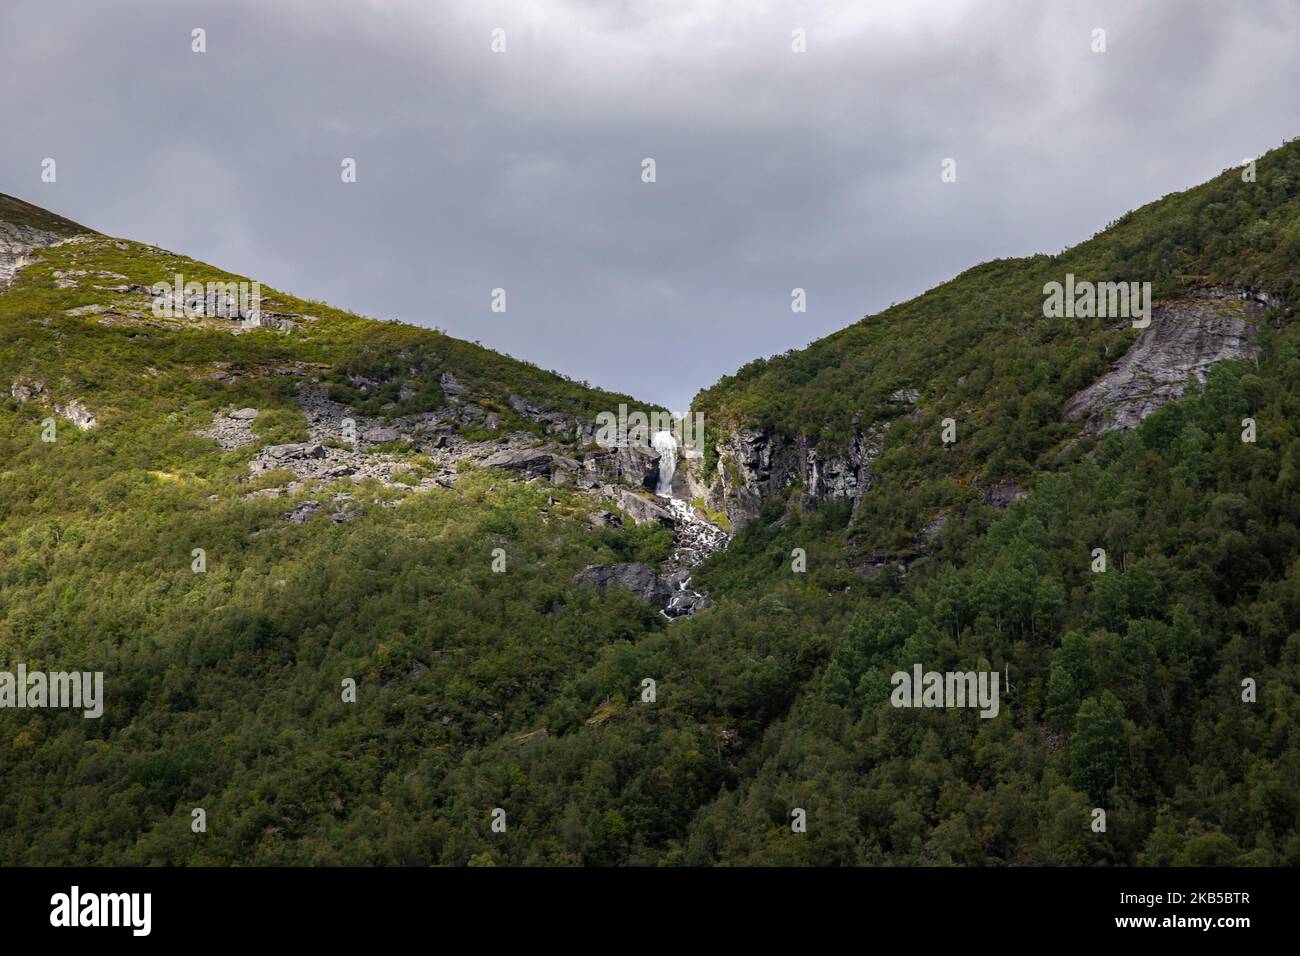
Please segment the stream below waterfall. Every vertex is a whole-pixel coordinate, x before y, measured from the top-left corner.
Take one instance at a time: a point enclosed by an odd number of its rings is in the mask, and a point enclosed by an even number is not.
[[[691,570],[708,556],[726,546],[728,534],[709,521],[687,501],[672,496],[672,485],[676,470],[678,444],[673,435],[665,430],[652,435],[651,445],[659,454],[659,472],[656,492],[674,519],[674,547],[669,559],[666,574],[673,591],[668,607],[662,612],[667,616],[676,618],[708,605],[707,597],[691,588]]]

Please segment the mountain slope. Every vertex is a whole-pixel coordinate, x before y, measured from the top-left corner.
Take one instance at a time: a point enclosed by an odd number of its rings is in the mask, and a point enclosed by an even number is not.
[[[1299,780],[1300,514],[1300,344],[1292,318],[1300,284],[1300,141],[1261,157],[1254,183],[1233,169],[1207,184],[1127,214],[1096,238],[1058,255],[989,263],[802,350],[753,364],[701,394],[695,404],[714,424],[717,454],[692,476],[696,492],[746,526],[706,582],[714,594],[728,590],[722,576],[766,570],[768,605],[779,620],[799,611],[813,589],[862,595],[840,622],[824,665],[751,754],[743,782],[697,816],[681,858],[691,862],[1023,864],[1295,864],[1300,861]],[[891,675],[918,666],[935,671],[999,670],[1010,683],[996,720],[953,709],[915,710],[893,707]],[[1045,286],[1069,275],[1092,281],[1151,280],[1156,302],[1148,329],[1121,318],[1045,318]],[[795,805],[808,811],[807,837],[792,840],[787,823]],[[842,519],[830,533],[810,526],[809,514]],[[796,547],[809,553],[807,574],[791,571]],[[955,443],[943,442],[944,418],[955,424]]]
[[[95,234],[5,197],[0,207],[24,245],[12,282],[0,294],[0,611],[0,670],[104,672],[103,717],[52,709],[0,709],[0,780],[9,798],[0,812],[0,859],[7,863],[98,862],[429,862],[431,803],[393,816],[392,804],[433,786],[469,749],[533,728],[571,674],[583,672],[610,643],[663,630],[667,623],[654,607],[629,594],[580,590],[569,581],[591,563],[667,560],[671,531],[617,520],[605,508],[657,475],[657,457],[649,449],[607,452],[589,441],[596,412],[634,403],[434,331],[367,320],[267,288],[253,313],[208,308],[206,314],[155,315],[154,283],[244,281],[182,256]],[[190,831],[197,807],[210,823],[205,834]],[[345,680],[356,681],[355,704],[343,701]]]
[[[1196,328],[1190,354],[1176,355],[1164,345],[1152,354],[1171,353],[1166,378],[1180,385],[1186,371],[1204,372],[1211,359],[1246,353],[1227,333],[1258,323],[1269,304],[1294,303],[1300,294],[1300,202],[1300,142],[1293,142],[1258,159],[1254,182],[1244,182],[1242,170],[1229,170],[1210,182],[1126,214],[1103,233],[1062,253],[984,263],[908,302],[871,316],[798,352],[757,360],[700,394],[694,404],[724,441],[723,464],[697,476],[697,492],[744,521],[757,500],[797,481],[811,497],[860,496],[878,475],[883,486],[936,479],[969,491],[1006,479],[1025,480],[1068,447],[1073,455],[1088,450],[1077,425],[1061,416],[1073,397],[1100,380],[1140,334],[1123,318],[1044,317],[1044,286],[1073,276],[1093,283],[1149,281],[1156,306],[1153,329],[1141,333],[1145,342],[1166,328]],[[901,535],[917,532],[926,522],[866,532],[864,547],[899,548]],[[951,417],[959,439],[949,448],[942,447],[940,421]],[[814,483],[808,448],[823,464]]]
[[[4,862],[534,864],[1300,864],[1300,342],[1292,319],[1300,275],[1300,143],[1261,157],[1253,184],[1235,172],[1127,215],[1097,237],[1057,256],[992,262],[796,353],[754,363],[699,395],[710,438],[703,461],[688,464],[691,493],[741,530],[691,578],[712,606],[671,623],[639,596],[573,585],[587,564],[666,560],[673,542],[658,522],[610,528],[606,509],[654,475],[653,457],[590,448],[588,417],[621,401],[436,333],[371,322],[267,290],[258,317],[155,320],[139,287],[170,277],[230,278],[171,254],[99,237],[39,249],[0,298],[0,362],[13,399],[0,408],[0,646],[10,662],[105,670],[107,704],[99,721],[57,711],[0,711],[0,861]],[[1085,281],[1151,280],[1155,301],[1148,329],[1123,318],[1045,318],[1043,286],[1072,274]],[[995,718],[968,709],[895,707],[892,675],[923,670],[997,672],[1007,680]],[[339,441],[344,415],[355,420],[357,442]],[[357,681],[356,704],[340,700],[346,677]],[[205,548],[207,571],[192,572],[192,549]],[[505,549],[507,572],[492,571],[492,548]],[[39,441],[50,417],[59,439]]]

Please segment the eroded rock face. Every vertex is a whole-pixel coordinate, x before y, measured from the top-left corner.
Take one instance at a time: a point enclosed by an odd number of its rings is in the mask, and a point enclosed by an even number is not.
[[[689,495],[702,498],[711,509],[725,511],[736,530],[755,517],[764,501],[779,494],[795,483],[801,483],[812,500],[845,499],[857,500],[872,485],[874,478],[870,465],[881,454],[889,423],[879,423],[864,429],[855,429],[846,448],[833,452],[819,448],[802,435],[792,438],[778,434],[769,429],[739,429],[724,436],[717,446],[719,461],[716,475],[710,484],[701,483],[698,474],[698,464],[688,463]]]
[[[496,452],[481,461],[482,467],[492,467],[525,472],[531,475],[550,474],[551,464],[555,458],[553,446],[543,446],[536,448],[513,449],[509,448]]]
[[[657,483],[659,467],[659,453],[649,446],[631,441],[626,447],[594,450],[586,452],[583,465],[591,475],[608,482],[622,482],[642,488],[653,489]]]
[[[498,470],[504,479],[564,484],[602,504],[615,503],[625,517],[639,524],[653,523],[673,531],[674,549],[662,572],[649,565],[591,566],[581,582],[604,588],[621,587],[641,594],[668,617],[681,617],[708,606],[708,598],[690,588],[690,569],[710,553],[725,546],[727,535],[686,502],[645,495],[644,488],[658,478],[659,454],[649,447],[634,443],[625,448],[596,448],[593,429],[520,399],[511,403],[518,414],[543,424],[572,427],[583,461],[569,456],[559,440],[543,440],[534,432],[513,431],[485,440],[469,440],[460,432],[463,424],[481,419],[483,410],[468,400],[471,391],[448,372],[440,379],[448,404],[442,409],[386,420],[368,417],[330,399],[318,382],[300,381],[295,400],[306,421],[309,441],[260,447],[249,462],[250,478],[270,472],[288,472],[284,486],[250,491],[245,497],[272,497],[316,490],[344,478],[356,483],[372,479],[388,487],[414,492],[453,485],[463,463]],[[257,441],[251,427],[259,409],[239,408],[217,413],[209,427],[199,431],[229,451]],[[321,502],[306,500],[281,516],[287,523],[302,524],[322,513]],[[601,506],[588,517],[592,528],[620,526],[625,519]],[[436,472],[411,477],[411,453],[424,457]],[[362,513],[359,509],[332,511],[329,519],[343,523]],[[397,441],[406,444],[409,451],[397,455],[381,447]]]
[[[621,510],[637,524],[658,524],[664,527],[672,528],[676,523],[672,514],[660,501],[647,498],[633,491],[625,489],[620,492],[618,503]]]
[[[33,251],[39,248],[56,244],[63,239],[58,235],[33,228],[0,221],[0,291],[11,283],[18,270],[30,263]]]
[[[603,591],[613,589],[627,590],[641,597],[660,610],[667,608],[673,595],[671,585],[652,565],[638,562],[589,565],[572,579],[576,585],[594,587]]]
[[[1084,432],[1094,434],[1133,427],[1154,411],[1182,395],[1190,377],[1203,384],[1212,365],[1226,359],[1254,356],[1258,350],[1251,342],[1268,298],[1242,298],[1242,294],[1222,289],[1206,289],[1184,300],[1157,305],[1152,312],[1151,325],[1143,331],[1136,342],[1103,378],[1076,394],[1067,404],[1063,415],[1069,420],[1085,420]]]

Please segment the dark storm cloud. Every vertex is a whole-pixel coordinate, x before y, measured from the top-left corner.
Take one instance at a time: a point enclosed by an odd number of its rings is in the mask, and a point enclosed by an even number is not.
[[[296,293],[372,315],[435,326],[591,382],[683,408],[694,392],[752,358],[800,346],[991,257],[1053,251],[1082,240],[1131,207],[1191,185],[1300,133],[1299,5],[1290,0],[1079,3],[1003,2],[661,2],[435,0],[428,2],[50,0],[0,7],[0,73],[8,100],[0,146],[0,188],[106,231],[173,248]],[[809,313],[791,314],[790,289],[807,288]],[[59,182],[40,183],[40,160],[58,160]],[[940,161],[957,158],[958,183],[940,183]],[[357,159],[359,182],[340,183],[342,158]],[[492,288],[507,289],[508,313],[489,311]],[[208,53],[190,53],[192,28],[207,30]],[[656,159],[658,182],[641,183],[641,158]],[[808,53],[791,52],[792,29],[806,29]],[[494,27],[506,30],[506,54],[489,50]],[[1107,53],[1091,52],[1091,31],[1106,29]]]

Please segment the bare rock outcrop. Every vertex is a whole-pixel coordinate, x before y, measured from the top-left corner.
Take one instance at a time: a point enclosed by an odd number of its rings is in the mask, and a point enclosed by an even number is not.
[[[538,448],[518,449],[506,448],[494,453],[482,460],[481,465],[485,467],[493,467],[524,472],[534,476],[550,474],[552,463],[555,459],[554,446],[543,446]]]
[[[34,399],[44,393],[45,387],[43,382],[27,379],[20,379],[13,382],[10,389],[11,397],[21,403],[25,403]]]
[[[687,472],[690,497],[703,498],[710,509],[724,511],[737,530],[757,515],[762,503],[797,483],[802,484],[811,500],[850,499],[856,502],[875,480],[870,464],[880,456],[889,426],[888,421],[853,430],[846,445],[833,450],[813,442],[803,435],[789,437],[768,429],[741,428],[725,435],[716,447],[719,460],[716,474],[707,484],[700,479],[698,460],[688,461]]]
[[[252,430],[251,423],[257,416],[258,410],[254,408],[243,408],[224,413],[217,413],[209,427],[195,432],[217,442],[223,450],[234,450],[254,442],[256,437]]]
[[[98,424],[96,416],[77,398],[66,401],[55,401],[52,406],[55,413],[71,422],[84,431],[95,428]],[[10,396],[21,404],[31,401],[48,402],[50,397],[44,382],[28,379],[20,379],[13,382],[10,387]]]
[[[56,413],[70,421],[80,429],[84,431],[94,428],[97,424],[96,416],[83,404],[78,400],[74,399],[64,403],[55,403],[54,408]]]
[[[0,221],[0,290],[6,288],[13,280],[18,270],[31,262],[33,253],[36,249],[57,244],[63,238],[55,234],[31,227]]]
[[[653,500],[631,490],[624,489],[619,492],[618,503],[620,509],[638,525],[649,524],[657,524],[664,527],[672,528],[676,523],[672,513],[657,500]]]
[[[1151,323],[1140,335],[1135,343],[1104,377],[1075,395],[1067,404],[1063,413],[1067,420],[1084,420],[1084,432],[1092,434],[1131,428],[1160,407],[1182,395],[1190,378],[1203,385],[1211,366],[1226,359],[1254,356],[1259,349],[1251,343],[1267,300],[1219,288],[1201,290],[1185,300],[1159,304],[1152,311]]]
[[[651,565],[640,562],[589,565],[572,579],[579,587],[593,587],[603,591],[614,589],[629,591],[641,597],[660,610],[667,608],[673,596],[672,589],[666,579]]]
[[[608,482],[624,483],[638,487],[653,489],[657,483],[659,468],[659,454],[650,445],[630,441],[624,447],[591,449],[585,453],[583,464],[587,472],[595,478]]]
[[[984,492],[983,497],[986,504],[999,509],[1006,509],[1014,503],[1027,497],[1027,493],[1023,491],[1015,480],[1009,479],[1004,479],[993,482]]]

